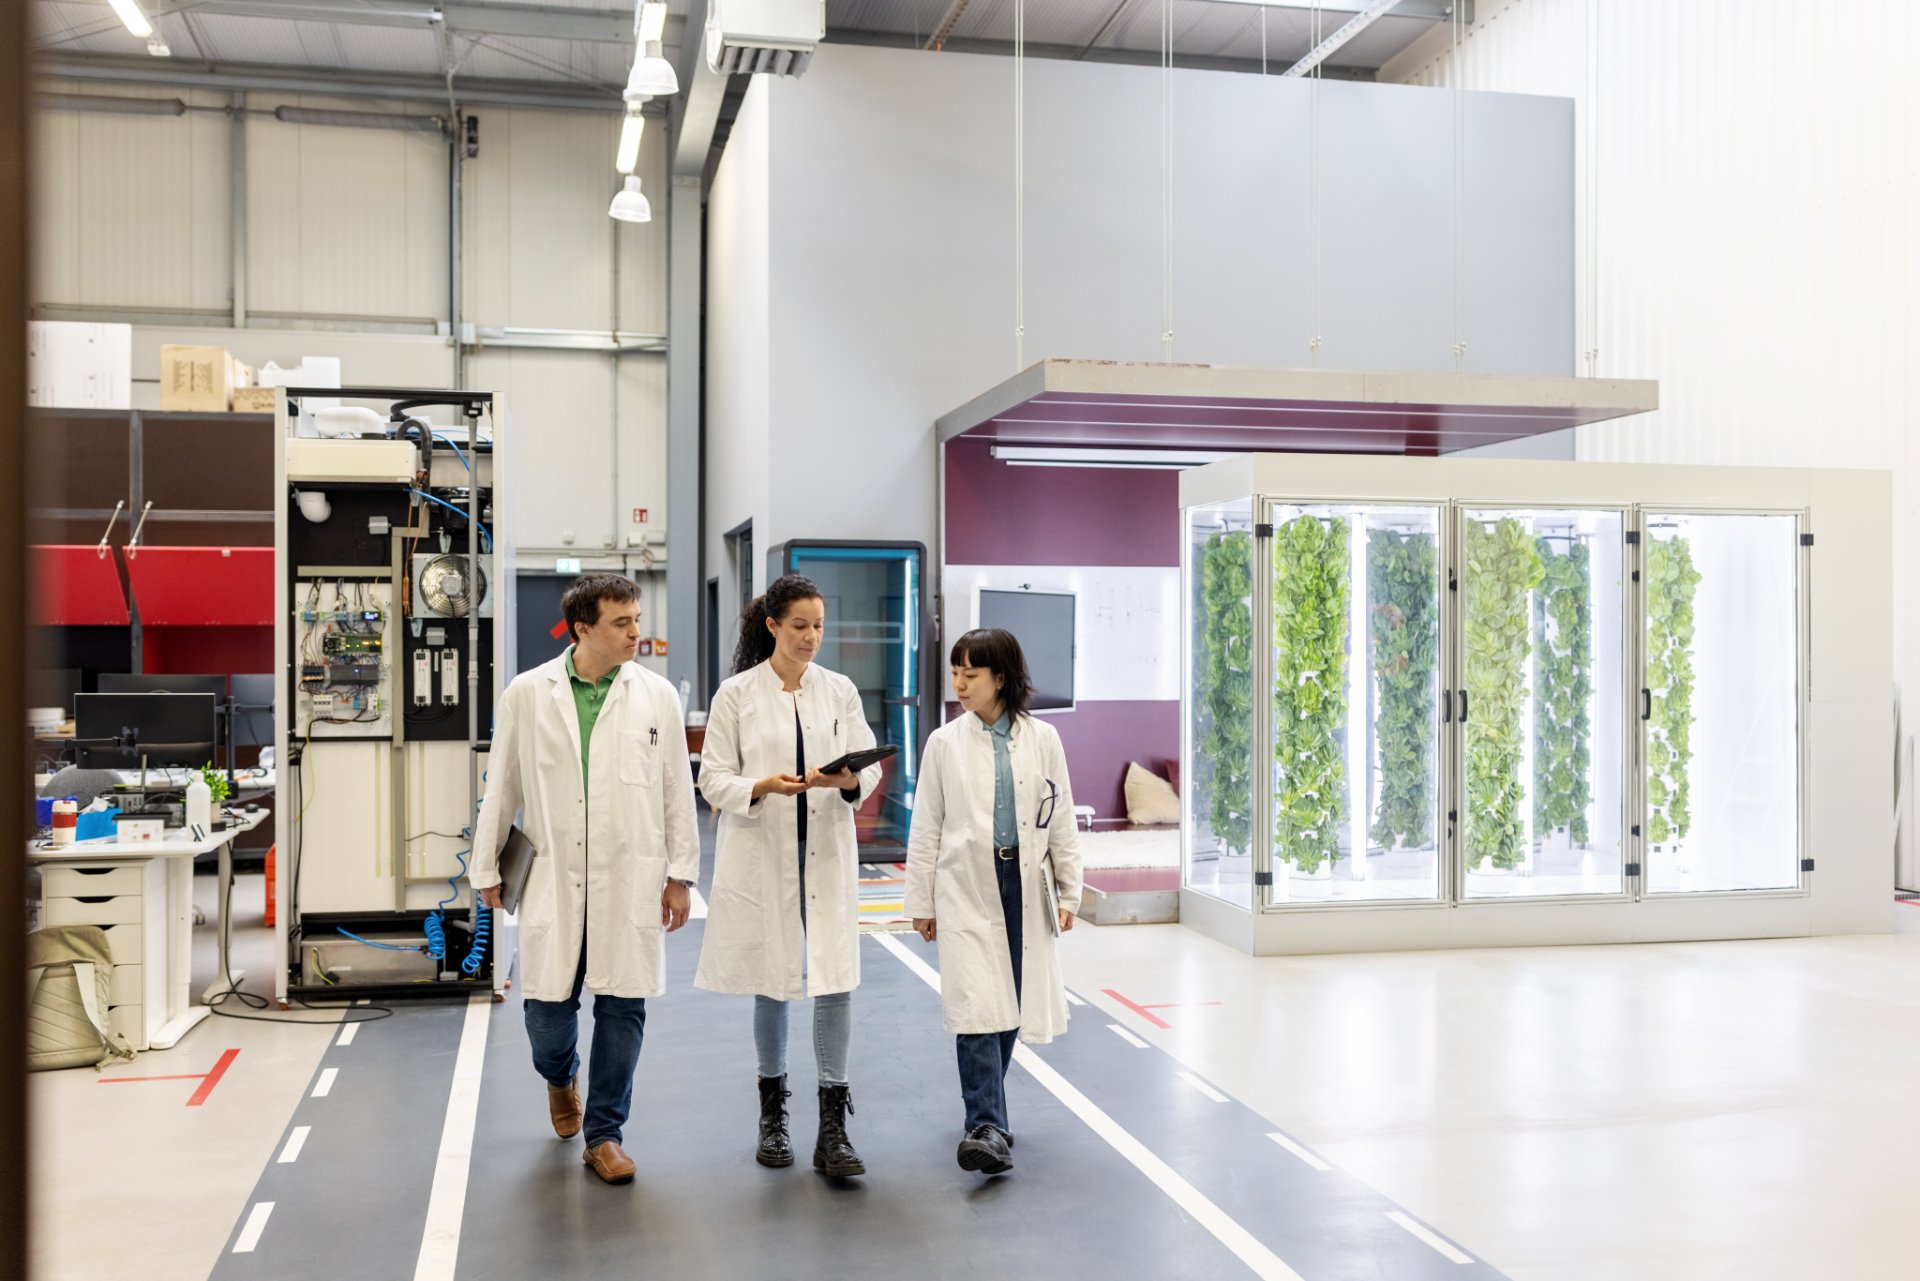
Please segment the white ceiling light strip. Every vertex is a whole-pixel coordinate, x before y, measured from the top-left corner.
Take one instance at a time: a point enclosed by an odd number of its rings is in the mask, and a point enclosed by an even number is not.
[[[135,0],[108,0],[112,8],[131,34],[143,40],[152,36],[154,32],[152,25]]]
[[[1288,77],[1302,76],[1316,69],[1323,62],[1398,4],[1400,0],[1375,0],[1331,36],[1323,40],[1319,39],[1319,17],[1320,5],[1316,5],[1315,44],[1306,55],[1283,74]],[[1457,15],[1460,6],[1455,5],[1454,10]]]

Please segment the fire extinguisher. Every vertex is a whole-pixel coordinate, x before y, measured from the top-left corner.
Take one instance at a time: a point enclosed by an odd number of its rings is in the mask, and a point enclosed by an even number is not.
[[[265,857],[264,898],[264,924],[273,928],[276,924],[276,846],[270,845]]]

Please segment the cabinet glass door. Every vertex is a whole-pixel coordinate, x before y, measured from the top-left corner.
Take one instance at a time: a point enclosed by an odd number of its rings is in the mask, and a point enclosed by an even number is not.
[[[1794,514],[1647,512],[1643,515],[1643,679],[1639,693],[1644,769],[1645,890],[1652,895],[1790,889],[1799,887],[1801,846],[1799,517]]]
[[[1355,503],[1272,504],[1272,552],[1272,860],[1274,905],[1433,900],[1441,895],[1440,750],[1441,507]]]
[[[1533,508],[1466,508],[1459,559],[1460,653],[1455,708],[1462,748],[1459,784],[1462,900],[1620,895],[1625,889],[1626,799],[1625,519],[1622,511]]]
[[[1250,498],[1189,509],[1183,547],[1183,581],[1190,619],[1183,647],[1189,713],[1183,729],[1185,771],[1181,791],[1184,885],[1251,911],[1253,904],[1254,815],[1254,584],[1255,546],[1253,502]]]

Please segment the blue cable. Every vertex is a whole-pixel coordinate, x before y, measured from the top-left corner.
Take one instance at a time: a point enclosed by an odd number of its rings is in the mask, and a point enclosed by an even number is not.
[[[423,491],[410,489],[409,493],[415,496],[437,504],[463,518],[470,518],[468,513],[455,505]],[[474,523],[486,544],[487,549],[490,553],[493,547],[491,536],[485,525],[476,520]]]
[[[440,432],[432,432],[432,436],[448,445],[452,448],[463,465],[470,474],[473,470],[469,461],[457,442],[450,437]]]
[[[467,856],[472,852],[470,847],[456,852],[458,867],[457,873],[448,878],[450,892],[425,919],[423,925],[428,941],[425,951],[435,960],[444,960],[446,955],[445,909],[457,900],[459,893],[459,880],[467,875]],[[461,962],[461,970],[468,975],[475,975],[484,961],[490,935],[491,911],[479,901],[475,894],[473,938],[467,955]],[[465,827],[461,834],[471,840],[474,829]],[[482,782],[488,775],[483,770]]]

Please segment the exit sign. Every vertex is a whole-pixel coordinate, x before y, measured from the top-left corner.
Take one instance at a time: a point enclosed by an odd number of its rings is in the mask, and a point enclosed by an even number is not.
[[[561,574],[572,574],[577,575],[582,572],[582,561],[577,558],[558,558],[555,562],[555,572]]]
[[[648,523],[648,509],[636,507],[632,511],[632,524],[644,524]]]

